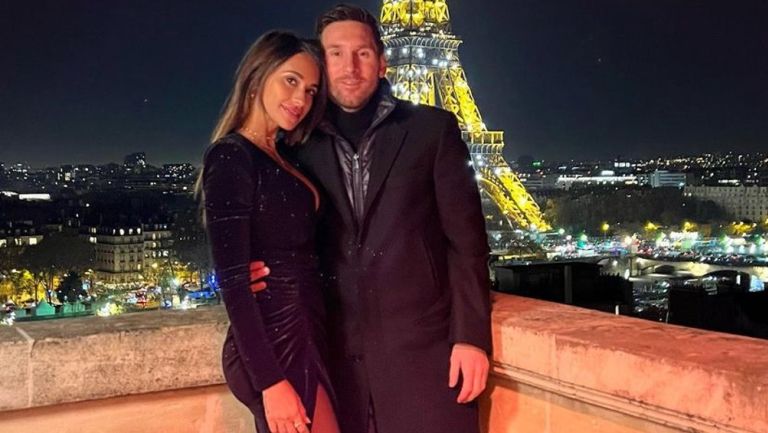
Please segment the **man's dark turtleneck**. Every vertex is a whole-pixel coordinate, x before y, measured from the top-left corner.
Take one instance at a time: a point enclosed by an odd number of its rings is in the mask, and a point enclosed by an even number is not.
[[[337,130],[351,145],[355,152],[357,153],[361,139],[372,123],[378,107],[380,99],[380,95],[376,92],[362,109],[355,112],[346,112],[334,103],[330,103],[328,109],[329,119],[333,124]]]

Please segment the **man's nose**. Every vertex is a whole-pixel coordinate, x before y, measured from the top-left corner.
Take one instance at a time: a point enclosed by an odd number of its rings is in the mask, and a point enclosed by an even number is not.
[[[358,69],[358,64],[357,57],[354,55],[348,55],[350,56],[345,56],[344,63],[344,68],[345,72],[349,73],[352,72],[356,72]]]

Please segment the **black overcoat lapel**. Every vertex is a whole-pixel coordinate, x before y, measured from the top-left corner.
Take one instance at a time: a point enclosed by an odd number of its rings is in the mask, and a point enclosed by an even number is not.
[[[363,221],[367,220],[369,210],[379,194],[382,186],[388,176],[392,166],[404,142],[407,131],[401,127],[399,123],[395,123],[382,128],[375,134],[372,152],[371,171],[369,183],[364,203],[364,216]]]
[[[334,148],[332,138],[327,135],[323,136],[298,150],[296,158],[302,171],[311,175],[326,192],[336,209],[338,209],[344,220],[350,227],[354,227],[352,209],[343,182],[342,172]]]

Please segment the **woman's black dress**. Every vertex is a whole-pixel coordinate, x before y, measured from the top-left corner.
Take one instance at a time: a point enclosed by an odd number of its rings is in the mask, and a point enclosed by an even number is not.
[[[322,323],[324,314],[315,244],[316,215],[314,194],[306,185],[240,134],[232,133],[218,140],[208,151],[204,159],[203,187],[206,223],[215,271],[230,321],[230,325],[223,350],[223,367],[226,380],[233,394],[251,410],[255,417],[258,432],[268,432],[260,391],[286,378],[299,394],[309,417],[314,413],[317,388],[320,383],[332,395],[322,357],[325,342]],[[250,290],[249,263],[255,260],[265,261],[271,272],[266,279],[267,289],[254,295]]]

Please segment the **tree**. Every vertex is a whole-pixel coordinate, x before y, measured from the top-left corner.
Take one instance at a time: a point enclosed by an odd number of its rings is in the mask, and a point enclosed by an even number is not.
[[[83,288],[83,283],[80,274],[74,271],[70,271],[62,280],[57,290],[57,297],[60,303],[66,302],[73,303],[82,298],[85,298],[88,294]]]
[[[0,274],[0,298],[3,302],[12,301],[18,305],[31,298],[37,300],[39,293],[38,286],[30,272],[23,270],[14,269],[6,273]]]
[[[19,258],[20,264],[34,275],[37,283],[42,284],[48,296],[48,301],[50,302],[50,294],[53,290],[54,280],[56,276],[68,271],[83,271],[89,269],[93,263],[95,253],[92,245],[77,236],[63,233],[53,233],[46,236],[41,243],[35,246],[25,246]]]
[[[621,223],[622,228],[631,225],[639,228],[651,220],[657,226],[677,227],[684,221],[703,223],[725,220],[726,214],[718,206],[711,202],[701,202],[694,198],[685,197],[679,188],[618,187],[612,186],[578,189],[573,189],[551,198],[547,202],[545,208],[546,215],[557,225],[576,231],[585,230],[591,233],[597,233],[603,222]]]
[[[13,300],[15,296],[15,288],[12,282],[8,276],[0,274],[0,302],[4,303],[10,300]]]
[[[16,246],[5,246],[0,248],[0,273],[6,273],[10,271],[19,267],[19,257],[21,252],[21,248]]]
[[[196,210],[192,210],[180,215],[176,223],[175,232],[174,248],[179,261],[185,264],[198,273],[199,277],[200,288],[203,287],[205,279],[210,272],[212,265],[210,261],[209,250],[206,234],[196,215]]]
[[[20,248],[13,246],[0,247],[0,301],[5,302],[9,300],[15,300],[19,297],[21,288],[15,280],[17,280],[16,275],[20,272],[18,269],[18,257],[20,253]]]

